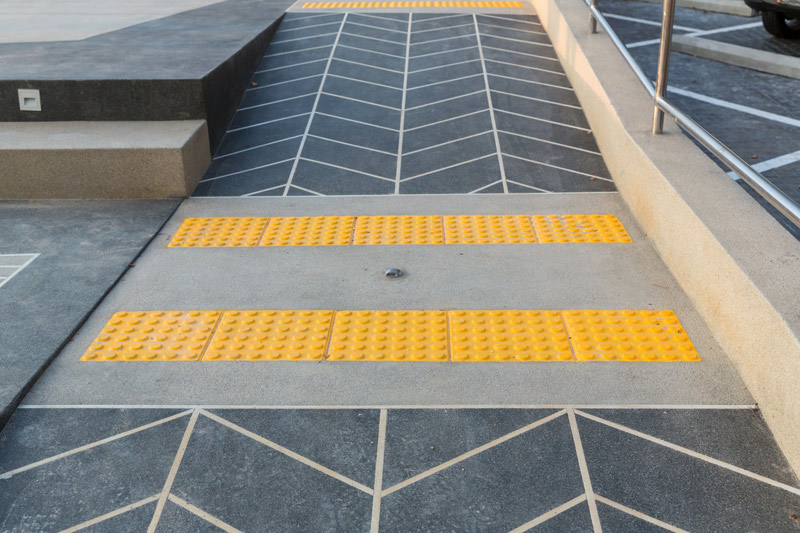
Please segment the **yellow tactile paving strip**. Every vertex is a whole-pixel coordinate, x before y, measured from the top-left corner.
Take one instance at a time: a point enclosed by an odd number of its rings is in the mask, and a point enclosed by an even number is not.
[[[455,7],[466,8],[524,8],[523,2],[513,1],[391,1],[389,2],[306,2],[300,7],[303,9],[348,9],[413,8],[451,8]]]
[[[672,310],[451,310],[249,310],[203,311],[178,311],[120,312],[114,315],[82,357],[86,361],[218,361],[239,360],[260,361],[281,360],[472,362],[545,362],[549,361],[692,362],[701,359]]]
[[[186,248],[201,247],[355,245],[414,245],[556,243],[631,243],[631,239],[621,222],[612,214],[559,214],[555,215],[489,215],[405,216],[384,215],[372,216],[254,217],[186,218],[168,246]]]

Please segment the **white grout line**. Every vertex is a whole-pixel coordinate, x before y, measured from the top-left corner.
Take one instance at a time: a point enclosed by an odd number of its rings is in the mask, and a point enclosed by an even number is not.
[[[262,122],[228,130],[225,134],[240,131],[273,123],[305,116],[309,114],[309,112],[299,114],[272,120]],[[311,96],[310,94],[306,96]]]
[[[199,410],[205,416],[210,419],[250,438],[316,470],[370,495],[373,495],[373,490],[351,479],[305,457],[300,455],[293,451],[237,425],[206,410]]]
[[[250,151],[268,146],[279,143],[291,140],[302,136],[300,135],[295,135],[287,138],[274,141],[259,145],[254,146],[244,149],[220,155],[214,157],[213,160],[217,160],[225,158],[242,153]]]
[[[296,78],[289,80],[282,81],[264,85],[259,85],[255,87],[251,87],[245,90],[245,92],[251,92],[260,90],[276,86],[295,82],[315,78],[320,76],[323,74],[316,74],[308,76]]]
[[[800,488],[793,487],[728,463],[715,459],[711,457],[647,434],[584,412],[576,409],[576,413],[586,418],[624,432],[663,446],[676,451],[740,474],[763,483],[776,487],[800,496]]]
[[[319,49],[331,47],[332,45],[328,44],[328,45],[317,46],[315,47],[311,47],[299,50],[293,50],[284,52],[274,53],[268,54],[263,56],[263,58],[267,58],[279,56],[288,54],[297,53]]]
[[[279,70],[283,70],[283,69],[296,67],[304,65],[326,61],[326,59],[316,59],[318,60],[313,60],[277,67],[261,70],[255,71],[254,74],[259,74]]]
[[[0,279],[0,287],[7,283],[18,274],[25,268],[33,261],[41,255],[40,253],[34,253],[32,254],[4,254],[0,255],[0,257],[29,257],[20,265],[10,265],[17,270],[15,270],[9,275]]]
[[[480,110],[475,111],[454,117],[437,121],[427,124],[404,130],[406,131],[412,131],[440,124],[481,113],[489,112],[488,108]]]
[[[521,55],[523,56],[536,58],[558,63],[560,64],[559,60],[556,58],[544,56],[528,53],[511,50],[495,47],[488,46],[484,45],[483,48],[508,53]]]
[[[169,494],[168,499],[172,502],[204,520],[212,524],[228,533],[241,533],[241,531],[235,528],[197,507],[178,497],[173,494]]]
[[[599,152],[578,147],[553,141],[530,136],[525,135],[504,130],[497,130],[501,133],[511,135],[549,144],[580,151],[594,155],[601,156],[603,155]]]
[[[423,472],[394,485],[382,491],[382,496],[386,496],[454,465],[465,460],[525,433],[535,428],[543,425],[565,414],[567,410],[561,410],[500,437],[449,460]]]
[[[366,39],[375,41],[382,42],[398,46],[402,46],[402,44],[395,41],[366,36],[358,34],[354,34],[347,32],[342,32],[342,35],[353,37]]]
[[[749,114],[773,121],[796,127],[800,127],[800,120],[782,116],[773,113],[711,97],[676,87],[669,86],[667,91],[677,94],[715,105]]]
[[[342,170],[359,174],[382,180],[394,182],[394,179],[392,179],[377,175],[354,169],[330,163],[320,161],[304,157],[299,158],[305,161],[335,168]]]
[[[440,143],[423,148],[404,153],[403,155],[405,156],[414,154],[428,150],[451,144],[461,141],[480,136],[488,134],[494,131],[490,129],[481,132],[450,140],[442,143]]]
[[[291,157],[286,159],[270,163],[247,169],[226,174],[207,178],[201,180],[197,183],[203,183],[225,178],[261,169],[266,168],[291,161],[295,159],[295,157]]]
[[[351,409],[545,409],[560,409],[601,410],[606,409],[627,410],[640,409],[663,410],[757,410],[758,406],[754,404],[723,404],[719,405],[711,404],[430,404],[426,405],[386,404],[323,405],[271,404],[154,404],[25,404],[17,406],[17,409],[177,409],[202,409],[206,410],[237,409],[272,409],[276,410],[293,409],[299,410],[312,409],[344,410]],[[584,192],[580,193],[558,193],[563,195],[576,194],[619,194],[616,192]],[[447,194],[421,194],[412,196],[459,196]],[[237,196],[228,198],[240,198]]]
[[[495,141],[496,151],[500,172],[500,177],[503,184],[503,192],[508,193],[508,186],[503,157],[497,126],[493,102],[482,45],[482,37],[477,20],[477,16],[473,13],[473,20],[478,43],[478,47],[487,99],[488,104],[493,136]]]
[[[522,95],[514,93],[492,89],[492,92],[519,98],[536,101],[548,104],[580,110],[583,109],[579,106],[547,100],[545,99]]]
[[[285,102],[310,96],[317,94],[315,93],[309,93],[305,94],[296,96],[273,101],[240,108],[235,112],[237,113],[247,110],[263,107],[276,104]],[[235,130],[227,130],[230,131],[237,131]]]
[[[742,29],[746,29],[763,26],[761,22],[757,22],[755,23],[748,23],[739,25],[731,26],[709,30],[698,30],[692,33],[685,34],[685,36],[698,37],[741,30]],[[660,39],[652,39],[641,41],[625,44],[626,48],[635,48],[660,43]]]
[[[241,195],[241,197],[249,197],[256,196],[262,193],[277,189],[282,188],[286,185],[282,184],[281,184],[279,185],[260,190],[255,191]]]
[[[479,22],[479,24],[483,26],[502,29],[510,31],[521,32],[540,35],[547,36],[547,33],[545,32],[530,30],[524,30],[506,27],[506,26],[495,25],[486,23]],[[484,34],[490,36],[495,36],[489,33]]]
[[[396,154],[394,153],[372,148],[366,146],[354,144],[338,140],[312,134],[310,134],[307,136],[314,138],[334,143],[374,152],[394,157]]]
[[[419,20],[416,24],[425,24],[423,23],[439,20],[458,17],[470,16],[470,13],[458,13],[460,14],[455,14],[436,17],[427,18]]]
[[[599,518],[597,507],[586,460],[583,449],[574,409],[569,408],[567,411],[577,457],[585,492],[586,499],[589,506],[594,533],[602,533],[602,529]]]
[[[390,32],[403,34],[404,36],[408,33],[405,31],[396,30],[382,27],[374,26],[355,22],[351,21],[347,23],[350,25],[360,26],[374,29],[382,31],[386,31]],[[398,42],[397,44],[403,44]]]
[[[471,22],[467,24],[460,24],[452,26],[432,28],[428,29],[412,31],[411,33],[414,34],[424,33],[436,31],[443,31],[452,29],[457,28],[472,26]],[[416,42],[412,44],[417,44]]]
[[[565,73],[542,68],[512,63],[502,61],[493,59],[487,59],[488,62],[506,65],[524,69],[538,71],[560,76],[567,78]]]
[[[328,76],[329,77],[347,80],[353,82],[366,84],[396,91],[402,91],[402,89],[397,87],[360,79],[343,76],[337,74],[333,74],[329,73]]]
[[[508,533],[522,533],[531,529],[562,513],[563,512],[570,509],[586,500],[586,495],[583,494],[545,513],[534,519],[512,530]]]
[[[146,533],[154,533],[159,521],[176,475],[198,417],[199,410],[194,410],[188,424],[174,459],[160,496],[153,516]]]
[[[73,533],[102,522],[106,520],[142,506],[157,500],[160,496],[157,494],[122,507],[110,512],[60,531],[60,533]]]
[[[450,50],[446,50],[442,51],[410,56],[410,59],[415,59],[448,53],[452,53],[460,51],[468,50],[477,48],[477,44],[472,46],[464,47]]]
[[[630,49],[645,46],[647,46],[660,43],[660,39],[649,39],[651,40],[646,40],[634,42],[629,44],[625,44],[626,48]]]
[[[398,140],[398,145],[396,158],[396,166],[394,195],[399,195],[400,191],[400,186],[402,166],[403,146],[404,140],[405,118],[406,105],[407,101],[410,52],[410,44],[413,13],[409,13],[407,28],[407,35],[404,62],[403,87]]]
[[[399,74],[401,74],[404,72],[398,70],[381,67],[364,63],[343,59],[334,56],[333,60],[341,62],[353,64],[369,68],[386,71]]]
[[[409,88],[408,91],[410,91],[429,87],[463,80],[477,77],[484,75],[481,73],[473,74],[456,78],[449,79],[417,86]]]
[[[482,12],[479,16],[487,18],[510,21],[515,23],[533,25],[542,26],[542,24],[537,22],[524,21],[516,19],[513,19],[496,15],[487,14]]]
[[[495,152],[481,156],[465,161],[461,161],[457,163],[426,172],[416,175],[402,179],[403,182],[408,181],[422,177],[468,164],[491,157],[497,156],[497,152]]]
[[[376,456],[372,508],[370,533],[378,533],[379,529],[380,515],[380,508],[382,493],[383,474],[387,421],[387,409],[381,409],[379,420],[379,429]]]
[[[800,150],[786,154],[757,163],[751,167],[758,172],[762,173],[800,161]],[[740,180],[739,176],[733,171],[729,171],[728,175],[735,180]]]
[[[294,184],[290,187],[297,189],[307,192],[313,195],[313,196],[322,197],[326,196],[322,194],[312,190]]]
[[[345,96],[326,92],[322,91],[320,94],[328,96],[356,102],[363,104],[379,107],[396,111],[401,111],[400,109],[392,106],[385,105]]]
[[[409,71],[409,74],[415,74],[421,72],[433,70],[437,70],[454,66],[475,62],[480,60],[476,58],[452,63],[419,69],[413,71]]]
[[[539,42],[523,40],[504,37],[493,35],[487,34],[484,36],[488,37],[509,41],[517,42],[530,45],[542,46],[544,47],[553,48],[553,45],[548,43],[539,43]]]
[[[352,49],[364,52],[387,56],[390,57],[401,59],[404,57],[402,56],[398,56],[394,54],[390,54],[373,50],[370,50],[352,46],[339,44],[338,48]]]
[[[469,193],[466,194],[475,194],[483,190],[498,184],[502,183],[502,180],[497,180],[497,181],[490,183],[479,188],[469,192]]]
[[[4,473],[0,474],[0,479],[8,479],[15,475],[61,459],[93,448],[137,433],[188,415],[192,410],[187,410],[153,422],[105,438],[100,440],[89,443],[67,451]]]
[[[620,20],[632,22],[653,26],[661,27],[662,24],[659,20],[658,22],[650,20],[639,18],[608,13],[604,13],[604,17]],[[686,27],[687,26],[674,25],[673,28],[677,30],[684,31],[693,32],[702,31],[698,28]]]
[[[526,161],[532,163],[541,165],[576,174],[613,183],[612,179],[602,177],[579,171],[535,160],[518,156],[511,154],[504,154],[509,157],[520,160]]]
[[[520,78],[491,73],[488,73],[489,76],[498,78],[511,80],[526,83],[549,87],[558,89],[566,91],[574,92],[574,89],[570,87],[566,87],[533,80],[527,80]]]
[[[457,96],[447,98],[433,102],[428,103],[412,107],[406,110],[415,110],[421,108],[430,106],[466,97],[484,93],[486,90],[481,90]]]
[[[331,118],[337,119],[362,125],[381,129],[393,132],[397,132],[400,131],[396,129],[357,120],[349,118],[321,112],[317,111],[317,115],[325,116]]]
[[[447,41],[457,39],[472,38],[477,37],[473,34],[467,34],[465,35],[461,35],[450,37],[435,39],[425,41],[421,41],[413,43],[412,42],[412,46],[422,45],[431,43]]]
[[[303,150],[320,98],[323,93],[324,85],[331,66],[336,47],[341,36],[343,28],[346,22],[348,14],[346,12],[341,20],[339,29],[333,42],[317,93],[302,137],[282,196],[287,196]]]
[[[501,109],[496,109],[497,112],[499,112],[528,119],[535,120],[552,124],[571,128],[586,132],[591,134],[591,130],[581,127],[564,123],[554,121],[537,117],[526,115],[505,110]]]
[[[334,35],[337,35],[337,32],[327,33],[318,35],[289,39],[277,41],[271,41],[269,46],[278,45],[290,42],[294,42],[303,40],[307,40]]]
[[[545,193],[552,193],[552,191],[551,191],[530,185],[525,184],[512,180],[509,179],[508,182],[516,185],[534,190],[538,192]],[[558,193],[561,194],[563,193]]]
[[[625,513],[665,529],[674,533],[689,533],[689,532],[644,514],[640,512],[611,500],[602,496],[596,495],[596,500]]]

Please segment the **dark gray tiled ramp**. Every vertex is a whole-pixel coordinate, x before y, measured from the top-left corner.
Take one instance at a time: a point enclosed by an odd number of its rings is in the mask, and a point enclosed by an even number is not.
[[[96,532],[145,531],[154,523],[156,532],[245,531],[332,532],[386,531],[417,532],[470,531],[596,532],[633,533],[670,530],[789,532],[800,528],[800,489],[758,413],[747,409],[520,409],[516,408],[320,409],[137,409],[21,408],[0,435],[0,531],[58,531],[69,528]]]
[[[244,95],[240,108],[194,196],[459,194],[611,191],[615,188],[578,101],[536,15],[518,15],[402,13],[388,16],[363,13],[287,13]]]

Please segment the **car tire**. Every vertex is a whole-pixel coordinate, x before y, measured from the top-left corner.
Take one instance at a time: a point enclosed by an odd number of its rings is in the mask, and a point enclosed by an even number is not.
[[[762,11],[761,15],[763,25],[767,32],[777,37],[796,39],[800,38],[800,19],[796,18],[788,19],[781,13],[774,11]]]

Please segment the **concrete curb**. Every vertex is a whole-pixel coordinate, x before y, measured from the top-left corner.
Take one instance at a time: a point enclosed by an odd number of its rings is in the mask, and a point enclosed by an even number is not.
[[[800,58],[793,57],[732,44],[702,38],[683,35],[674,35],[672,43],[673,50],[680,52],[762,72],[800,79]]]
[[[160,198],[189,196],[210,162],[208,131],[205,120],[157,122],[68,122],[0,123],[0,197],[8,199],[39,198]]]
[[[680,7],[712,12],[727,14],[746,17],[753,17],[756,13],[742,1],[734,0],[677,0],[676,5]],[[638,0],[644,2],[651,3],[662,4],[662,0]]]
[[[761,409],[781,448],[796,471],[800,471],[800,394],[796,391],[800,378],[800,288],[800,244],[670,122],[661,137],[650,134],[653,106],[651,99],[607,36],[589,34],[589,10],[581,0],[532,0],[580,100],[620,194],[737,369]]]

